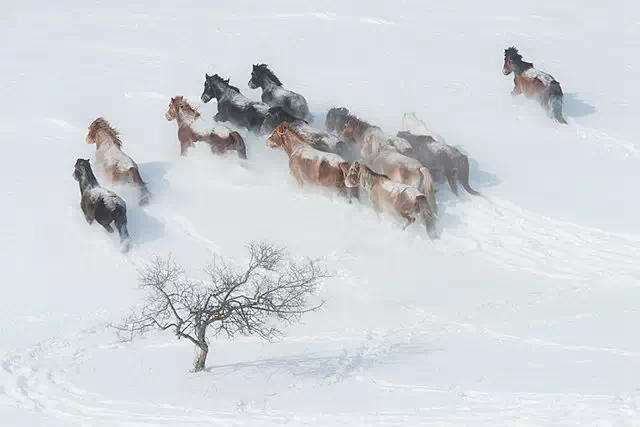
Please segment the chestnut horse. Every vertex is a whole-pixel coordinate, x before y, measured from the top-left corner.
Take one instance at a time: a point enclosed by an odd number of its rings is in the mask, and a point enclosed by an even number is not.
[[[189,147],[193,147],[195,142],[203,142],[208,143],[213,154],[221,154],[230,150],[236,150],[239,158],[246,159],[246,147],[243,139],[239,133],[224,126],[216,126],[213,130],[205,129],[199,129],[202,124],[202,120],[198,111],[191,106],[183,96],[176,96],[171,99],[165,116],[166,120],[171,121],[176,120],[178,128],[178,139],[180,143],[181,152],[181,156],[185,156]]]
[[[118,131],[110,125],[108,121],[101,117],[97,117],[91,124],[88,129],[88,133],[85,140],[87,144],[96,144],[96,157],[97,163],[102,169],[105,174],[114,182],[132,183],[139,188],[141,195],[139,201],[139,205],[144,205],[149,202],[151,195],[146,184],[142,179],[137,165],[134,160],[122,151],[122,142]]]
[[[272,107],[281,107],[288,113],[297,118],[309,121],[312,119],[306,99],[300,94],[284,88],[281,82],[275,74],[270,70],[266,64],[257,64],[252,66],[252,71],[248,86],[252,89],[262,88],[262,101]]]
[[[554,77],[549,74],[536,69],[533,64],[522,60],[522,56],[515,47],[510,47],[505,49],[504,56],[503,74],[508,75],[514,72],[514,88],[511,93],[512,97],[523,93],[528,98],[535,98],[547,112],[551,116],[560,123],[567,124],[562,114],[563,94],[560,84]]]
[[[81,196],[81,201],[80,205],[87,223],[91,225],[95,220],[109,233],[115,232],[110,224],[114,223],[119,233],[122,249],[125,252],[131,248],[130,239],[127,227],[127,211],[125,201],[115,193],[100,186],[91,168],[89,160],[79,159],[76,162],[72,176],[79,184]]]
[[[414,187],[394,182],[387,176],[375,172],[365,165],[355,161],[349,169],[342,171],[346,174],[345,184],[348,188],[357,187],[361,188],[369,194],[372,205],[377,214],[382,210],[398,214],[407,220],[403,230],[415,222],[414,214],[420,214],[425,224],[428,236],[433,239],[438,237],[435,228],[435,215],[429,204],[429,199]]]
[[[306,183],[309,183],[330,188],[336,188],[340,194],[346,196],[351,202],[351,192],[348,192],[345,186],[345,177],[343,170],[349,167],[349,163],[336,154],[323,152],[313,148],[301,133],[294,129],[288,123],[283,123],[275,129],[267,141],[267,145],[271,148],[282,147],[289,157],[289,163],[290,173],[301,187]]]

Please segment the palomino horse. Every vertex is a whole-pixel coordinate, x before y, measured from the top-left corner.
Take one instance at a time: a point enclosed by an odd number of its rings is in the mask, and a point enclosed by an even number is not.
[[[403,230],[415,222],[414,214],[420,214],[425,224],[428,236],[432,239],[437,238],[435,227],[435,216],[427,197],[414,187],[394,182],[387,176],[375,172],[365,165],[355,161],[349,169],[342,171],[346,174],[345,184],[348,188],[357,187],[361,188],[369,194],[372,205],[377,214],[382,210],[398,214],[407,220]]]
[[[472,195],[481,195],[481,193],[471,188],[469,182],[469,162],[468,157],[455,147],[447,144],[441,136],[430,131],[426,126],[423,121],[418,119],[414,113],[405,113],[403,116],[403,131],[398,132],[397,136],[407,140],[413,147],[417,159],[431,171],[432,175],[437,176],[444,174],[453,193],[458,196],[457,181],[459,180],[464,189]]]
[[[235,125],[246,128],[255,133],[269,132],[273,129],[264,128],[263,124],[267,118],[272,118],[269,121],[270,127],[274,128],[282,122],[294,122],[296,118],[285,111],[280,107],[269,107],[266,103],[252,101],[240,93],[238,88],[229,84],[229,79],[223,79],[216,74],[212,76],[205,74],[204,90],[201,96],[202,102],[207,103],[213,98],[217,99],[217,113],[214,117],[215,122],[230,122]]]
[[[551,116],[560,123],[567,124],[562,113],[563,93],[559,82],[551,75],[542,71],[535,69],[533,64],[522,60],[522,56],[515,47],[510,47],[505,49],[504,56],[503,74],[508,75],[514,72],[514,88],[511,93],[512,97],[523,93],[528,98],[535,98],[547,112]]]
[[[181,155],[185,156],[189,147],[193,147],[194,143],[199,141],[207,143],[214,154],[221,154],[230,150],[236,150],[239,158],[246,159],[246,147],[243,139],[238,132],[232,131],[228,128],[224,126],[216,126],[213,130],[197,128],[203,123],[199,112],[191,106],[182,95],[171,98],[165,117],[169,121],[176,120],[178,128],[178,137],[181,149]]]
[[[351,202],[351,193],[346,190],[343,170],[349,167],[349,163],[336,154],[323,152],[313,148],[301,133],[290,127],[286,122],[275,129],[267,141],[267,145],[271,148],[282,147],[289,157],[289,164],[290,172],[300,186],[309,183],[330,188],[336,188],[340,194],[345,195]]]
[[[90,224],[96,221],[109,233],[115,232],[110,224],[115,223],[116,229],[118,230],[123,251],[128,251],[131,245],[127,225],[127,211],[125,201],[113,192],[100,186],[92,170],[88,159],[86,160],[78,158],[76,162],[72,177],[79,183],[81,197],[81,201],[80,205],[86,220]]]
[[[247,85],[252,89],[261,88],[263,92],[261,97],[262,101],[272,107],[281,107],[288,113],[297,118],[311,121],[311,117],[306,99],[300,94],[284,88],[281,82],[275,74],[270,70],[266,64],[257,64],[253,65],[251,77]]]
[[[146,184],[142,179],[137,165],[134,160],[122,151],[122,142],[119,134],[117,130],[111,126],[109,122],[100,116],[92,122],[88,129],[88,133],[86,139],[86,144],[96,144],[96,159],[98,164],[112,181],[119,182],[132,183],[139,188],[141,195],[138,204],[143,205],[148,203],[151,195]]]

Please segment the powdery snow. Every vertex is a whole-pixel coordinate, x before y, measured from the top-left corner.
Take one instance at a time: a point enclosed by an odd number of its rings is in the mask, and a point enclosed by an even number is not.
[[[5,3],[0,18],[1,77],[4,101],[0,106],[0,135],[3,142],[0,243],[3,291],[0,301],[0,425],[9,427],[60,426],[515,426],[640,426],[638,311],[640,296],[640,204],[635,197],[640,176],[637,68],[629,58],[640,36],[636,3],[600,5],[574,0],[533,2],[452,0],[447,2],[286,1],[176,2],[157,0],[95,2],[31,0]],[[163,118],[171,95],[184,94],[196,98],[202,92],[205,73],[230,77],[232,82],[247,82],[254,63],[269,63],[288,86],[305,96],[320,130],[329,107],[345,105],[392,136],[402,127],[403,113],[411,112],[470,156],[472,186],[488,197],[454,197],[444,183],[437,192],[440,240],[431,242],[418,222],[402,232],[402,221],[387,214],[378,219],[366,202],[351,204],[313,188],[299,189],[288,171],[286,154],[265,146],[265,139],[242,131],[249,160],[213,155],[203,143],[181,158],[176,151],[176,126]],[[194,347],[169,333],[157,333],[131,344],[119,344],[109,324],[120,320],[147,295],[137,288],[137,269],[155,256],[171,256],[197,278],[215,255],[241,265],[246,259],[245,245],[255,239],[284,245],[296,256],[320,257],[337,275],[320,287],[327,306],[288,329],[284,340],[270,345],[254,337],[212,339],[207,372],[191,374]],[[141,208],[135,187],[108,185],[127,202],[129,231],[135,247],[125,256],[118,251],[117,237],[86,223],[79,206],[78,186],[71,175],[77,157],[94,158],[95,148],[84,143],[88,124],[100,115],[118,127],[154,198]],[[562,81],[567,127],[550,121],[535,101],[510,96],[514,80],[501,74],[504,49],[514,44],[525,58]],[[214,126],[215,101],[199,106],[204,123]],[[254,101],[261,93],[244,87],[243,92]]]

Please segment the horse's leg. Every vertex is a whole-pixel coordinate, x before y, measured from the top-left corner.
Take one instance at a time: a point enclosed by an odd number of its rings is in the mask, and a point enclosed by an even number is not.
[[[92,213],[92,211],[88,205],[87,201],[88,200],[83,198],[81,201],[81,208],[83,212],[86,222],[91,225],[93,223],[94,219]]]
[[[522,92],[522,91],[516,84],[511,92],[511,96],[517,96],[521,94]]]
[[[415,217],[412,216],[408,214],[401,214],[401,216],[408,220],[407,221],[407,222],[402,228],[403,231],[407,229],[406,228],[415,222]]]
[[[109,233],[113,233],[114,231],[114,230],[111,225],[112,220],[110,219],[108,220],[98,220],[98,223]]]
[[[180,141],[180,155],[182,156],[186,156],[190,143],[189,141],[183,142],[184,141]]]

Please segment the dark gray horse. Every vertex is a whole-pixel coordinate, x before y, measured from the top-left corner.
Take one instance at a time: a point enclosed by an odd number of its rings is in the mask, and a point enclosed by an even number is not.
[[[111,225],[113,222],[118,230],[123,251],[127,252],[131,246],[130,239],[127,227],[127,211],[125,201],[113,192],[100,186],[92,170],[88,159],[86,160],[78,158],[76,162],[73,174],[73,177],[79,184],[81,196],[81,201],[80,205],[86,220],[90,224],[96,221],[109,233],[115,232]]]

